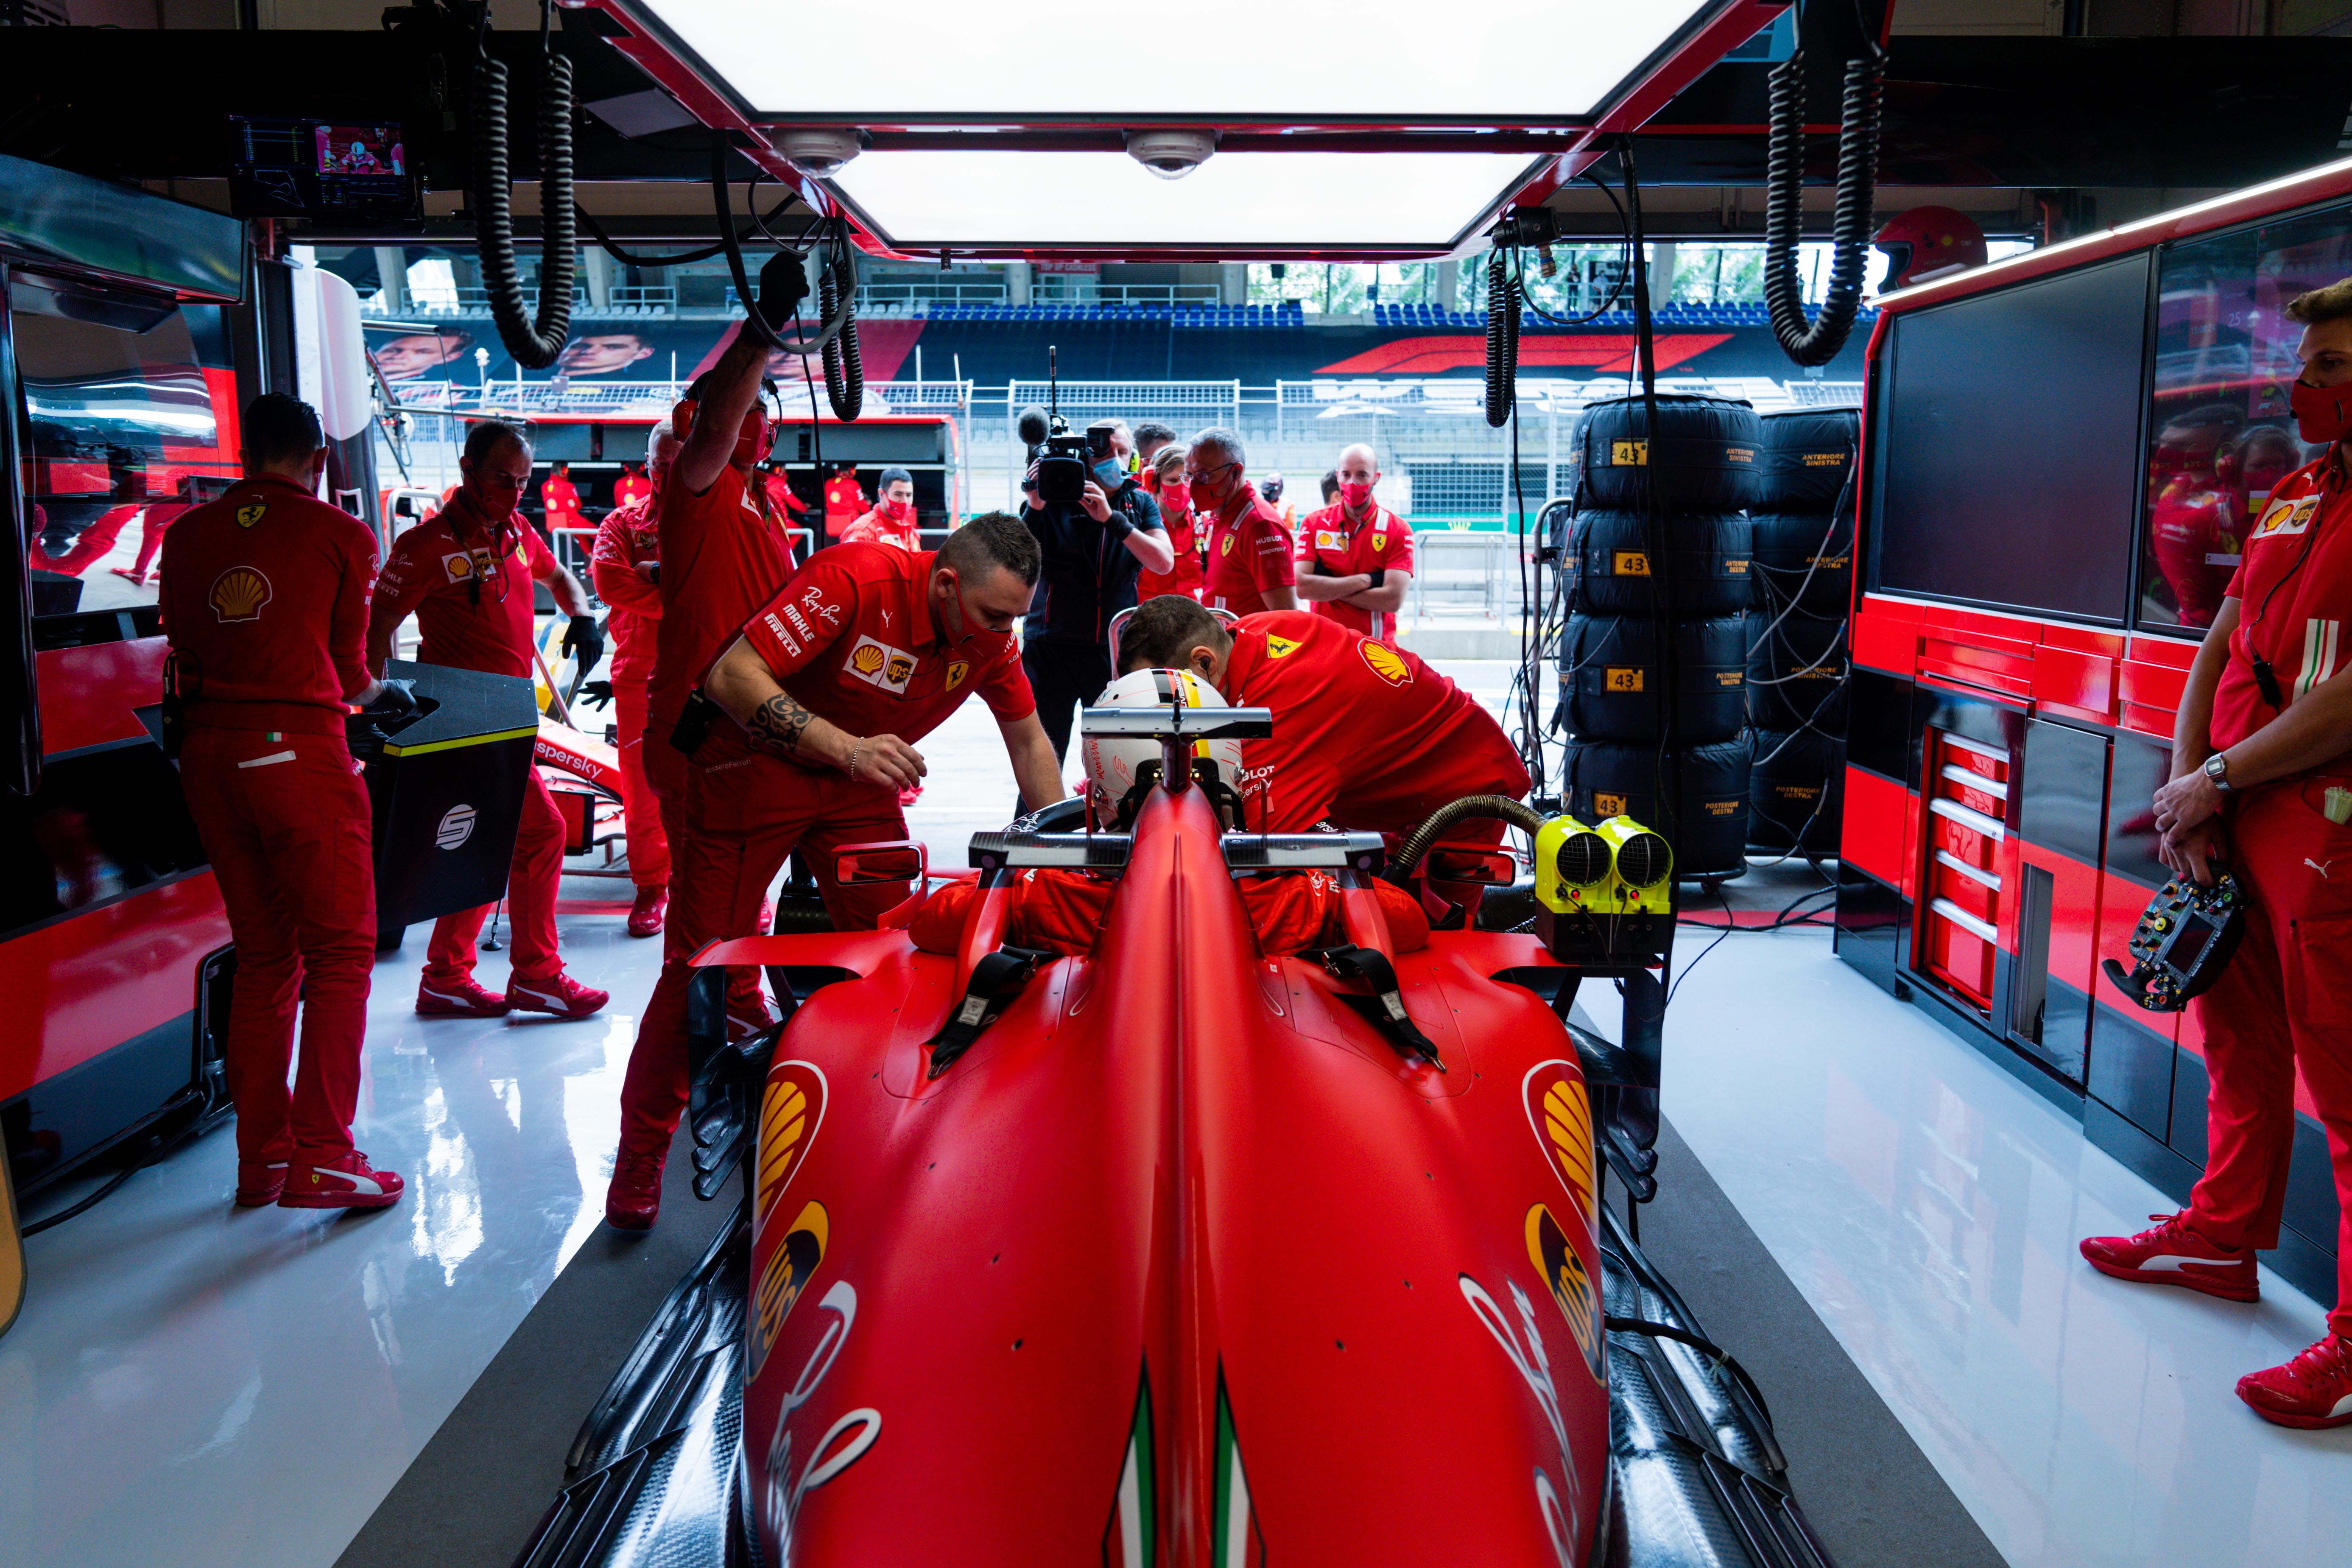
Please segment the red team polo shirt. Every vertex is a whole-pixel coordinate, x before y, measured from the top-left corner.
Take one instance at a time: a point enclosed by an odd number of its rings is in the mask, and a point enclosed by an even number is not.
[[[877,506],[851,523],[841,534],[840,542],[872,542],[891,545],[910,552],[919,552],[921,547],[918,524],[912,517],[901,523]]]
[[[826,533],[837,540],[843,530],[854,521],[867,510],[867,500],[855,477],[837,477],[826,481],[823,488],[824,518]]]
[[[267,476],[239,482],[218,500],[181,513],[163,542],[158,603],[171,646],[178,653],[190,726],[342,735],[345,694],[367,684],[363,657],[376,556],[373,537],[362,523],[285,479]]]
[[[1517,799],[1529,788],[1529,775],[1499,725],[1475,700],[1415,656],[1305,611],[1263,613],[1245,618],[1236,631],[1223,693],[1234,707],[1267,707],[1274,711],[1274,736],[1243,742],[1243,795],[1251,831],[1301,832],[1328,817],[1347,829],[1402,833],[1418,824],[1436,806],[1466,795],[1494,793]]]
[[[1345,576],[1381,570],[1412,571],[1413,563],[1412,536],[1407,522],[1375,503],[1368,519],[1360,526],[1351,526],[1338,502],[1308,516],[1301,526],[1297,542],[1296,571],[1302,575],[1310,574],[1318,561],[1331,576]],[[1386,637],[1391,617],[1336,601],[1325,601],[1303,607],[1363,636]]]
[[[648,706],[653,733],[667,739],[682,711],[687,699],[722,649],[793,572],[790,546],[782,530],[754,503],[741,476],[731,465],[723,468],[708,491],[695,496],[673,474],[657,494],[662,613],[658,625],[654,678]]]
[[[649,679],[654,666],[661,604],[658,586],[646,577],[643,568],[659,562],[659,534],[649,495],[627,501],[609,511],[598,525],[591,557],[591,574],[599,597],[606,604],[614,647],[610,673],[612,679]]]
[[[1259,497],[1254,486],[1244,482],[1233,522],[1221,511],[1210,520],[1202,601],[1242,616],[1265,611],[1263,592],[1265,588],[1294,585],[1291,538],[1278,513]]]
[[[912,553],[882,544],[849,543],[819,552],[743,627],[743,633],[790,695],[814,713],[856,735],[892,734],[910,743],[931,731],[976,689],[1000,721],[1015,721],[1034,710],[1034,700],[1011,634],[978,631],[950,643],[937,623],[926,592],[937,552]]]
[[[2251,665],[2255,654],[2266,658],[2288,706],[2345,667],[2352,653],[2352,637],[2344,634],[2352,615],[2352,489],[2332,475],[2332,465],[2325,458],[2281,479],[2243,546],[2242,558],[2226,593],[2240,601],[2240,620],[2230,644],[2230,656],[2216,689],[2209,736],[2216,749],[2226,749],[2255,732],[2279,714],[2262,696]]]
[[[394,627],[412,612],[418,619],[422,640],[417,658],[421,663],[520,677],[531,675],[534,619],[532,580],[553,577],[559,565],[541,534],[517,512],[495,525],[483,518],[462,490],[442,510],[399,535],[377,581],[372,611],[370,653],[389,652]]]

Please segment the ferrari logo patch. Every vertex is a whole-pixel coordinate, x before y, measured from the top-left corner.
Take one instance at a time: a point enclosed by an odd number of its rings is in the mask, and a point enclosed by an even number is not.
[[[1365,661],[1374,673],[1391,685],[1401,687],[1411,682],[1414,676],[1400,654],[1381,642],[1368,638],[1360,643],[1360,649]]]
[[[1384,532],[1374,532],[1370,537],[1370,543],[1375,552],[1385,551],[1387,537]]]
[[[1223,538],[1220,546],[1220,554],[1230,555],[1233,548],[1234,536],[1228,532]]]
[[[843,668],[845,673],[876,687],[903,695],[916,661],[910,654],[881,643],[870,637],[861,636],[852,648]]]
[[[943,690],[951,691],[958,688],[968,673],[970,667],[969,661],[958,660],[950,664],[947,668],[943,687]]]
[[[1293,639],[1269,635],[1265,640],[1268,658],[1278,658],[1286,657],[1297,650],[1303,644],[1297,639]]]
[[[265,518],[268,509],[265,502],[254,502],[239,507],[235,515],[239,527],[251,529]]]
[[[271,584],[257,568],[238,565],[225,572],[214,583],[208,599],[222,624],[258,620],[261,609],[272,596]]]

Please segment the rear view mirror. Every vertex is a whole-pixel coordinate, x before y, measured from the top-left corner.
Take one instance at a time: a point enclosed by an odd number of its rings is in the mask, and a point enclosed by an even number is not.
[[[866,843],[844,847],[835,853],[835,882],[844,886],[908,882],[923,878],[927,869],[927,849],[922,844],[909,840]]]
[[[1490,886],[1509,886],[1517,879],[1517,865],[1514,857],[1506,851],[1488,852],[1438,849],[1430,855],[1428,876],[1433,879]]]

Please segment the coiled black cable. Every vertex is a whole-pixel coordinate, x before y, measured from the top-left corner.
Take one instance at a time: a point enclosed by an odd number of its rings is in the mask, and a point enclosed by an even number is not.
[[[535,319],[526,315],[515,254],[509,156],[508,70],[503,62],[485,53],[476,65],[473,87],[474,158],[471,198],[482,274],[502,343],[520,365],[536,370],[553,364],[568,339],[576,266],[572,134],[572,70],[569,58],[551,52],[545,57],[538,118],[541,225],[540,289]]]
[[[1516,374],[1520,316],[1517,286],[1506,262],[1507,248],[1498,245],[1490,254],[1488,289],[1485,416],[1490,427],[1500,428],[1509,421],[1516,397]]]
[[[853,423],[861,413],[864,384],[854,303],[854,279],[845,292],[841,286],[844,268],[837,255],[828,258],[819,279],[821,314],[831,321],[839,310],[843,320],[840,331],[823,349],[822,361],[829,402],[838,419]]]
[[[1846,65],[1830,277],[1820,315],[1808,324],[1798,272],[1797,247],[1802,226],[1801,194],[1804,153],[1803,110],[1805,68],[1801,49],[1770,72],[1764,291],[1776,337],[1791,361],[1808,366],[1824,363],[1843,349],[1859,310],[1869,247],[1880,128],[1884,52],[1874,47]]]
[[[730,146],[726,132],[713,130],[711,144],[711,187],[721,243],[750,331],[772,353],[803,356],[821,353],[847,324],[854,303],[855,281],[854,258],[840,220],[833,220],[834,254],[827,271],[838,267],[848,289],[840,296],[838,311],[826,316],[814,338],[785,340],[762,315],[745,265],[731,208],[727,165]]]

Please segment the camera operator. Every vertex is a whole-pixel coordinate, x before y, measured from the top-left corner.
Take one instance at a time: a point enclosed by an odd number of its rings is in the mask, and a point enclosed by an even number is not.
[[[1074,707],[1089,700],[1112,679],[1107,638],[1111,617],[1136,604],[1139,573],[1168,574],[1175,563],[1156,502],[1125,469],[1115,421],[1103,420],[1087,428],[1081,458],[1076,438],[1049,434],[1024,479],[1023,522],[1040,542],[1044,566],[1024,629],[1023,663],[1058,762],[1066,754]],[[1068,469],[1082,464],[1084,479],[1071,497]]]

